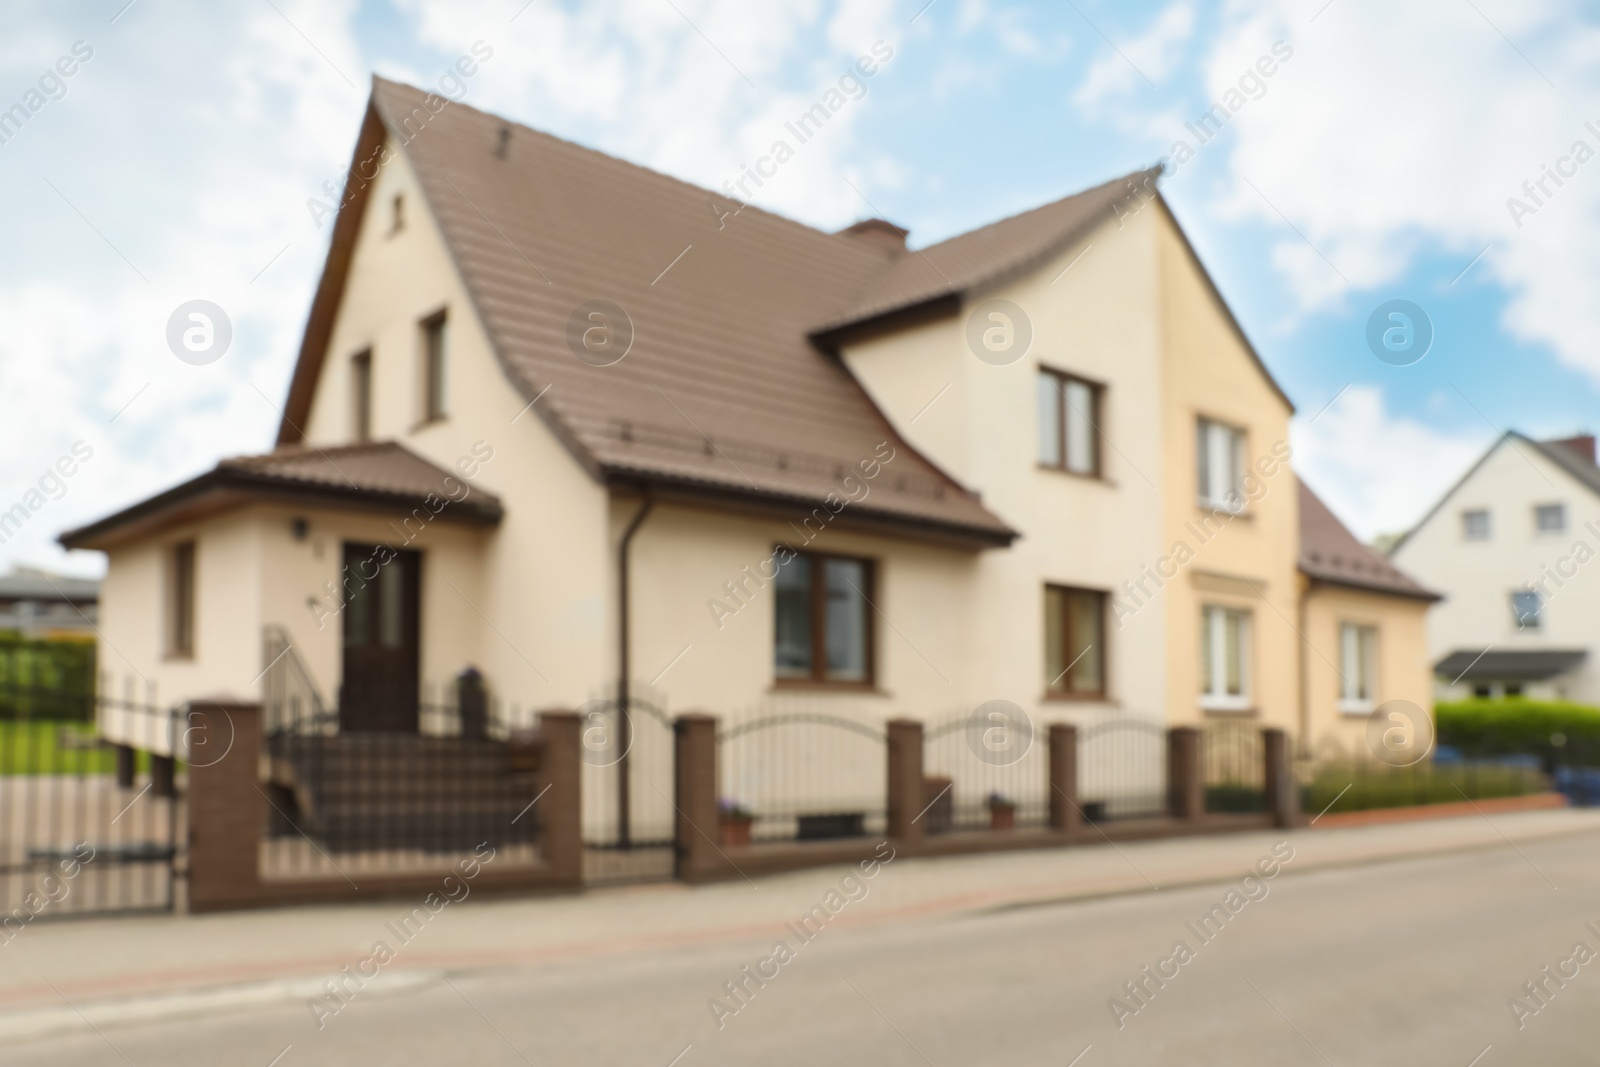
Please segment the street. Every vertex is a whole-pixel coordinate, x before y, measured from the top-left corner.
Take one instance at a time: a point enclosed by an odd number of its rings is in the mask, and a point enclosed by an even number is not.
[[[1593,1063],[1600,998],[1600,967],[1583,965],[1574,944],[1600,945],[1585,923],[1600,924],[1600,832],[1442,855],[1298,873],[1291,858],[1272,873],[1185,888],[851,927],[773,927],[773,934],[701,946],[628,950],[560,963],[430,972],[417,984],[354,991],[331,1012],[286,999],[245,1012],[80,1032],[12,1046],[5,1061],[16,1065],[385,1064],[828,1064],[1186,1064],[1482,1065]],[[793,948],[786,963],[769,963],[778,936]],[[1520,1029],[1507,1003],[1516,995],[1528,1007]],[[1524,991],[1528,981],[1543,981],[1545,1006]],[[1313,831],[1288,832],[1280,858]],[[733,1000],[723,983],[743,981],[744,999]],[[1142,1005],[1125,988],[1129,981],[1144,981]],[[905,870],[890,864],[876,873],[882,883]],[[1190,947],[1187,963],[1171,960],[1179,941]],[[726,1006],[719,1020],[708,1005],[715,996]],[[1120,1030],[1111,999],[1122,1002]]]

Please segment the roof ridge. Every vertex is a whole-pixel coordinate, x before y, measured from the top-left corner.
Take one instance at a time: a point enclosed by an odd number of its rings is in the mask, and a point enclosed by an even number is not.
[[[841,231],[829,231],[756,204],[752,201],[743,201],[720,190],[714,190],[649,166],[532,126],[520,121],[467,103],[463,101],[450,101],[452,106],[464,108],[480,115],[520,129],[543,139],[565,145],[625,166],[696,192],[718,197],[740,205],[738,211],[749,209],[814,235],[836,241],[850,239]],[[376,84],[380,82],[398,89],[428,95],[437,95],[412,85],[373,74],[375,100],[377,95]],[[851,246],[868,247],[864,242],[851,241]],[[896,257],[883,256],[886,263]]]

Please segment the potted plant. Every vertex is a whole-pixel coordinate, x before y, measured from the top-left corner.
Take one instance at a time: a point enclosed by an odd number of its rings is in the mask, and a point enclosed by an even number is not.
[[[735,800],[725,799],[719,801],[719,824],[721,844],[724,848],[745,847],[751,845],[751,835],[754,818],[753,814]]]
[[[990,794],[987,800],[987,805],[990,813],[991,831],[1006,831],[1014,828],[1016,803],[997,792]]]

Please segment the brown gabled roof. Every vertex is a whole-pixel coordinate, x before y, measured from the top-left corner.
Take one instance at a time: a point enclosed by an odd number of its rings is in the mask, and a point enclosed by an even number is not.
[[[816,504],[886,441],[897,453],[886,478],[851,513],[931,528],[983,544],[1006,544],[1016,535],[976,497],[900,439],[854,378],[813,339],[835,328],[951,297],[1038,265],[1096,221],[1152,171],[1134,175],[910,254],[859,227],[832,235],[457,103],[445,105],[413,88],[374,78],[373,98],[355,155],[358,164],[379,152],[387,136],[411,162],[503,370],[548,426],[593,475],[610,483],[659,483],[685,492]],[[281,444],[300,440],[340,297],[367,187],[354,165],[280,428]],[[590,366],[569,345],[569,322],[582,304],[606,300],[625,310],[635,337],[626,358],[610,367]]]
[[[1300,570],[1312,580],[1393,595],[1431,601],[1443,599],[1440,595],[1425,588],[1391,564],[1385,556],[1359,541],[1303,481],[1299,481]]]
[[[456,472],[444,470],[394,442],[379,442],[322,449],[297,445],[282,446],[269,454],[221,459],[213,470],[92,524],[64,532],[58,539],[66,548],[102,548],[161,527],[242,504],[262,500],[388,512],[402,520],[422,506],[437,520],[485,525],[497,524],[503,512],[499,499]]]
[[[1114,206],[1123,203],[1130,212],[1155,195],[1155,183],[1161,173],[1160,168],[1139,172],[970,231],[913,253],[899,256],[863,293],[826,322],[819,323],[814,333],[824,336],[921,305],[995,285],[1037,267],[1082,237],[1088,230],[1112,217]]]

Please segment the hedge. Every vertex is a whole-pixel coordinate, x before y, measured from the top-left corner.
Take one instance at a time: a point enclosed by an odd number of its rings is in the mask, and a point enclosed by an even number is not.
[[[1486,757],[1519,754],[1537,755],[1548,766],[1565,762],[1589,763],[1600,757],[1600,708],[1563,701],[1544,701],[1521,698],[1481,699],[1436,703],[1437,744],[1458,748],[1465,757]]]

